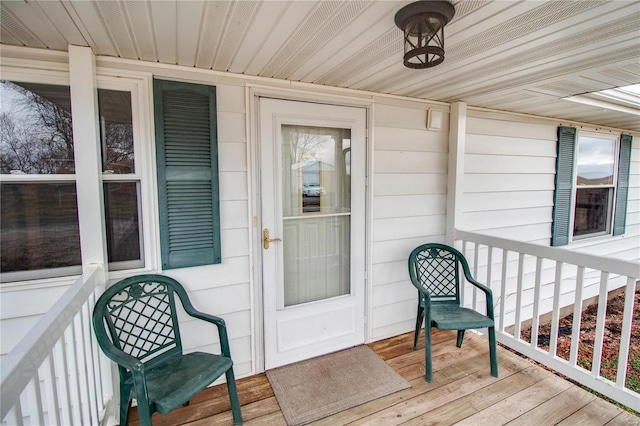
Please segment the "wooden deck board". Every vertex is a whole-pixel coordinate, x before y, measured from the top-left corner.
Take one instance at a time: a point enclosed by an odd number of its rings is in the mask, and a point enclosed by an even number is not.
[[[490,375],[487,339],[467,332],[463,348],[455,347],[455,331],[433,331],[433,383],[424,381],[424,345],[422,336],[418,349],[413,351],[413,333],[408,333],[368,345],[411,384],[411,388],[386,396],[314,422],[313,426],[360,425],[418,425],[441,424],[472,425],[482,424],[537,425],[555,424],[608,425],[640,425],[640,419],[591,394],[563,379],[502,348],[498,348],[499,379]],[[232,419],[225,384],[209,388],[193,399],[189,407],[182,407],[167,415],[153,414],[153,425],[232,425]],[[265,373],[238,380],[238,388],[245,425],[287,426]],[[129,425],[138,425],[137,412],[133,411]]]
[[[573,386],[565,391],[553,398],[548,400],[531,410],[508,423],[511,426],[522,425],[524,426],[534,424],[556,424],[568,417],[588,404],[596,397],[580,388]],[[594,423],[597,420],[593,419]]]
[[[548,377],[532,386],[529,387],[460,421],[455,425],[464,426],[473,426],[483,424],[505,424],[553,397],[568,389],[572,384],[565,380],[550,373]]]
[[[581,424],[591,421],[592,422],[601,422],[602,424],[606,424],[624,411],[616,407],[616,409],[612,410],[609,403],[599,398],[594,398],[592,401],[557,424],[559,425],[566,426]]]

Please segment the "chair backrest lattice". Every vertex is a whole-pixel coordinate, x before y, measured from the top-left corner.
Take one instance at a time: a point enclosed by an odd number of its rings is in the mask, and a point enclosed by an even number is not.
[[[182,352],[176,310],[174,293],[169,282],[147,281],[132,281],[119,286],[106,304],[104,314],[113,344],[122,351],[144,362],[164,353]]]
[[[459,303],[460,279],[460,273],[459,262],[461,261],[457,253],[449,250],[447,246],[433,243],[421,246],[413,252],[410,258],[411,266],[419,285],[430,294],[432,303]]]

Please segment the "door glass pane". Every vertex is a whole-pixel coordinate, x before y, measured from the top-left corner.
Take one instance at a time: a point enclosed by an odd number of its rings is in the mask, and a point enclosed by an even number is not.
[[[285,306],[289,306],[344,295],[350,293],[350,261],[350,216],[309,217],[301,220],[284,220],[284,296]]]
[[[284,276],[284,291],[285,307],[347,294],[350,292],[350,198],[350,129],[345,129],[284,125],[282,129],[282,176]]]

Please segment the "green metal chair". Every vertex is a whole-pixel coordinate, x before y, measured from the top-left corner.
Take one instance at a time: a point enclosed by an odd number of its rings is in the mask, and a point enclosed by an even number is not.
[[[222,318],[197,311],[191,303],[184,288],[174,279],[159,275],[139,275],[122,280],[107,289],[97,301],[93,313],[93,325],[99,345],[107,357],[118,364],[120,379],[120,425],[127,425],[130,404],[133,397],[137,400],[140,423],[144,426],[151,426],[151,417],[154,412],[166,414],[182,405],[188,405],[189,400],[225,373],[234,424],[243,424],[233,369],[226,327]],[[176,307],[176,295],[188,315],[211,323],[217,326],[222,351],[219,355],[200,352],[183,353]]]
[[[425,328],[425,347],[426,369],[425,378],[427,382],[432,382],[431,335],[431,326],[443,330],[458,330],[457,337],[457,348],[462,346],[465,330],[470,329],[488,328],[490,351],[491,374],[498,378],[498,371],[492,291],[472,277],[468,264],[464,256],[454,248],[443,244],[429,243],[415,248],[410,255],[408,263],[411,281],[418,290],[419,294],[419,300],[414,342],[414,351],[417,347],[420,330],[424,320]],[[467,281],[484,292],[486,296],[487,315],[461,306],[460,293],[461,276],[460,265]]]

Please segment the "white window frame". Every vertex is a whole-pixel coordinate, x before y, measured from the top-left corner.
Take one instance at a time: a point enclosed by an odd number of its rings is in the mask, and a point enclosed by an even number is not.
[[[20,70],[3,67],[0,79],[20,83],[35,83],[65,86],[70,87],[70,82],[68,73],[58,71],[50,72],[41,72],[30,69]],[[62,277],[66,277],[79,275],[82,271],[82,264],[79,265],[30,271],[24,271],[8,272],[0,274],[2,285],[12,283],[17,281],[47,279],[58,279]],[[78,178],[76,174],[6,174],[0,175],[0,179],[2,183],[71,183],[75,184]]]
[[[141,238],[141,255],[144,267],[138,263],[118,262],[119,270],[109,272],[109,279],[119,279],[137,273],[157,271],[158,259],[158,231],[155,172],[155,157],[152,120],[152,75],[145,73],[125,73],[96,69],[95,83],[97,89],[103,89],[127,91],[131,92],[133,133],[134,137],[135,174],[127,175],[110,175],[100,172],[100,186],[103,182],[114,181],[139,182],[139,192],[138,203]],[[11,65],[2,66],[0,78],[9,81],[71,86],[68,64],[21,61],[12,61]],[[34,288],[68,284],[81,274],[83,265],[68,267],[3,273],[1,288],[7,290],[15,286],[22,288],[26,285]],[[1,175],[1,182],[65,182],[74,183],[87,177],[78,174],[76,169],[76,174],[54,175]],[[88,226],[82,226],[80,218],[80,233],[91,233],[96,244],[106,244],[106,235]],[[79,198],[78,209],[83,201]],[[132,268],[124,269],[133,264]]]
[[[102,182],[138,182],[138,212],[140,232],[140,239],[142,266],[138,261],[110,262],[108,266],[117,268],[109,273],[109,278],[129,276],[133,273],[154,270],[156,265],[155,254],[156,253],[153,235],[148,229],[156,229],[155,221],[150,212],[154,212],[153,186],[148,183],[154,181],[152,173],[153,168],[151,159],[155,157],[152,140],[151,123],[142,117],[149,117],[149,103],[144,101],[150,97],[144,80],[97,74],[97,88],[110,90],[127,91],[131,93],[131,101],[135,172],[131,174],[111,174],[102,172]]]
[[[617,195],[618,171],[619,164],[620,134],[614,133],[603,133],[592,131],[579,131],[576,132],[575,151],[573,162],[574,166],[572,182],[573,188],[571,204],[570,230],[571,242],[583,242],[590,239],[606,237],[611,237],[613,233],[613,220],[615,216],[615,202]],[[612,184],[608,185],[598,185],[580,186],[577,184],[578,170],[578,161],[580,140],[583,136],[601,139],[609,139],[615,142]],[[605,231],[576,236],[574,234],[574,230],[578,189],[585,189],[588,188],[611,188],[612,190],[607,210],[606,227]]]

